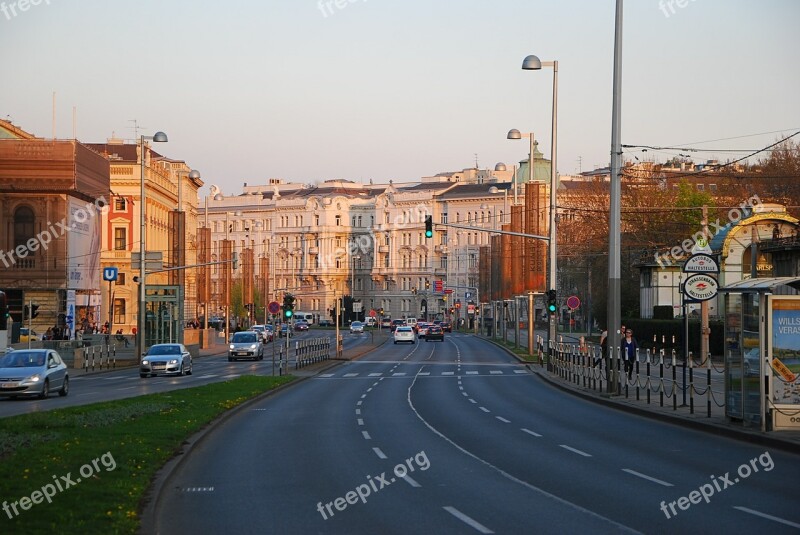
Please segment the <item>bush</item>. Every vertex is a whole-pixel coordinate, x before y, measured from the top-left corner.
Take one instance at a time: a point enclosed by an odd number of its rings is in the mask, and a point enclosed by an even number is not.
[[[672,320],[674,317],[674,313],[672,305],[661,305],[653,307],[653,320]]]

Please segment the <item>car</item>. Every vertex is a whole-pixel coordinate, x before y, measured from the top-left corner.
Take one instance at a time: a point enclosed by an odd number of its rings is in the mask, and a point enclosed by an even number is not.
[[[411,317],[409,317],[405,319],[405,324],[410,326],[416,330],[416,326],[418,321],[417,318]]]
[[[760,351],[758,347],[750,349],[744,356],[743,361],[743,372],[745,376],[758,377],[760,372]]]
[[[303,320],[301,320],[294,323],[294,330],[297,331],[308,331],[309,329],[309,323]]]
[[[394,319],[396,320],[392,320],[390,327],[391,331],[394,332],[400,326],[404,326],[406,325],[405,320],[401,319]]]
[[[292,336],[292,332],[287,323],[282,323],[280,327],[278,332],[279,338],[288,336],[290,337]]]
[[[260,342],[258,333],[251,331],[241,331],[233,334],[229,347],[228,356],[228,361],[238,360],[244,358],[255,360],[263,360],[263,346]]]
[[[416,336],[412,327],[405,325],[397,326],[394,332],[394,344],[401,342],[409,342],[413,344],[415,343]]]
[[[145,378],[149,376],[166,375],[192,375],[192,359],[188,350],[183,344],[171,343],[163,343],[151,346],[143,357],[140,367],[140,377]]]
[[[443,331],[447,332],[452,333],[452,325],[451,323],[446,321],[442,321],[439,325]]]
[[[20,330],[20,343],[31,341],[40,341],[41,338],[35,330],[29,330],[29,328],[21,327]]]
[[[267,326],[263,325],[254,325],[249,329],[255,332],[259,333],[262,343],[266,343],[270,340],[271,334],[271,330],[267,330]]]
[[[380,327],[383,328],[391,328],[392,326],[392,322],[391,318],[382,318],[380,322]]]
[[[320,319],[318,323],[318,326],[323,327],[332,327],[334,326],[334,322],[332,320],[324,319]]]
[[[267,342],[270,342],[274,340],[274,330],[275,330],[273,325],[264,325],[265,329],[265,334]]]
[[[47,349],[32,349],[30,350],[18,350],[6,353],[0,358],[0,396],[14,397],[28,395],[35,395],[43,399],[48,397],[51,392],[57,390],[60,396],[66,396],[69,392],[69,377],[67,367],[56,350]]]
[[[441,327],[436,325],[431,325],[428,329],[426,336],[426,343],[435,340],[444,341],[444,332]]]
[[[364,325],[362,322],[358,321],[353,321],[350,325],[350,332],[351,334],[358,333],[363,333],[364,331]]]
[[[374,327],[378,324],[376,318],[372,317],[367,317],[365,323],[366,327]]]
[[[424,338],[426,335],[431,325],[426,322],[417,322],[416,327],[416,331],[419,338]]]

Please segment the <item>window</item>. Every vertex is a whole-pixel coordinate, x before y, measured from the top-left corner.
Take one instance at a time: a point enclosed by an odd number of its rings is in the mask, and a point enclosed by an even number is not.
[[[127,228],[114,228],[114,249],[118,251],[123,251],[127,249]]]
[[[21,245],[25,245],[28,241],[34,237],[34,223],[35,219],[33,210],[28,207],[24,206],[18,208],[14,214],[14,244],[15,248]]]
[[[448,266],[448,258],[447,256],[443,256],[442,258],[441,256],[441,267],[446,270]]]
[[[715,184],[709,184],[709,191],[716,193],[717,191],[717,185]]]
[[[448,214],[446,213],[441,213],[440,218],[441,218],[440,221],[442,224],[447,224],[447,220]]]
[[[126,322],[126,303],[124,299],[114,299],[114,323],[118,325],[125,324]]]
[[[335,225],[337,226],[341,226],[341,215],[336,215],[335,218]]]
[[[357,217],[357,225],[358,227],[362,227],[362,216],[360,215],[358,216]]]
[[[125,198],[123,197],[115,197],[114,204],[114,211],[119,212],[126,212],[127,210],[127,202]]]
[[[705,187],[705,185],[703,184],[697,184],[697,190],[700,191],[704,191]]]
[[[114,284],[124,286],[126,283],[126,274],[124,273],[119,273],[117,274],[117,278]]]
[[[318,214],[314,214],[314,225],[317,226],[319,225],[319,216]]]

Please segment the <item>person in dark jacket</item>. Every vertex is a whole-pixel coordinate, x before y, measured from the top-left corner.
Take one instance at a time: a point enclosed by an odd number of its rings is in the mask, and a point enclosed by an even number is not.
[[[631,379],[634,363],[637,357],[638,347],[639,349],[638,343],[634,337],[632,329],[626,329],[624,333],[625,335],[622,341],[621,351],[624,362],[624,370],[628,375],[628,379]]]

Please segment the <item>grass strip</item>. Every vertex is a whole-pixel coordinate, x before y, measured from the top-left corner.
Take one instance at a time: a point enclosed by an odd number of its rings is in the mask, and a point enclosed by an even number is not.
[[[230,381],[126,399],[15,416],[0,421],[0,533],[138,533],[143,497],[157,471],[180,450],[183,442],[223,413],[256,396],[292,380],[291,376],[276,377],[244,376]]]

